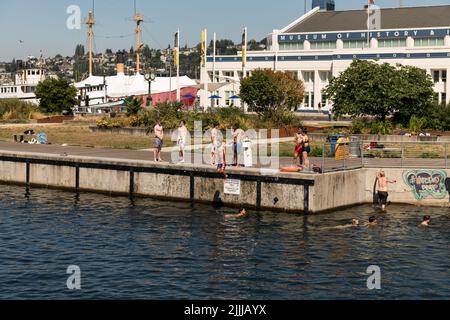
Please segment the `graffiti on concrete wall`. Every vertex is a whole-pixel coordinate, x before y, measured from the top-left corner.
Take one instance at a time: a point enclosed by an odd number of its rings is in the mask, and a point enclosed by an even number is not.
[[[414,195],[417,200],[423,200],[429,197],[436,199],[443,199],[448,196],[448,192],[445,183],[447,176],[446,171],[436,170],[413,170],[404,172],[404,180],[406,184],[410,187]]]

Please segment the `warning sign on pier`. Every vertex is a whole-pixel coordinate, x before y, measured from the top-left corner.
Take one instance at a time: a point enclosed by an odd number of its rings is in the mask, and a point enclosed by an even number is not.
[[[233,195],[240,195],[241,193],[241,180],[230,179],[226,179],[224,183],[224,194]]]

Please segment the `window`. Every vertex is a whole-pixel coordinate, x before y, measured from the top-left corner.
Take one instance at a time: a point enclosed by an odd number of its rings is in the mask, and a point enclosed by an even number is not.
[[[233,91],[225,91],[226,106],[230,106],[235,102],[229,98],[233,97],[235,94],[235,92]]]
[[[314,108],[314,92],[305,92],[305,95],[303,101],[303,107],[306,108]]]
[[[343,42],[343,46],[345,49],[356,48],[367,48],[368,46],[368,42],[364,40],[344,40]]]
[[[302,42],[295,42],[291,43],[281,43],[280,46],[280,50],[303,50],[304,48],[304,43]]]
[[[305,83],[314,83],[314,71],[304,71],[303,73],[302,71],[303,77],[303,79]]]
[[[322,93],[322,98],[321,105],[322,103],[322,108],[328,105],[328,98],[326,94]]]
[[[334,41],[313,41],[315,42],[311,42],[310,48],[313,50],[334,49],[336,48],[336,42]]]
[[[447,81],[447,70],[434,70],[432,71],[434,83],[439,83],[441,82],[446,83]]]
[[[234,71],[223,71],[223,76],[227,78],[224,79],[226,80],[224,81],[228,83],[231,82],[231,79],[228,78],[234,78]]]
[[[417,38],[415,39],[414,40],[414,45],[417,47],[427,47],[444,46],[444,38]]]
[[[393,47],[406,47],[406,39],[379,39],[378,42],[378,47],[382,48]]]
[[[329,71],[321,71],[319,72],[319,76],[320,78],[322,83],[327,83],[331,80],[332,76],[332,73]]]

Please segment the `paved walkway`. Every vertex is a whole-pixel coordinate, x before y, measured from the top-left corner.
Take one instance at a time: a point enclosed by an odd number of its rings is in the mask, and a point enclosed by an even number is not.
[[[90,148],[86,147],[77,147],[69,146],[65,147],[58,145],[37,145],[23,144],[0,141],[0,151],[27,153],[45,154],[61,156],[77,156],[97,158],[125,160],[153,161],[153,151],[139,151],[116,149]],[[368,167],[379,168],[406,167],[404,168],[429,168],[442,169],[450,167],[450,160],[440,159],[403,159],[386,159],[375,158],[371,159],[364,159],[364,166]],[[346,161],[336,161],[331,158],[326,158],[323,167],[326,171],[341,170],[345,167],[349,169],[362,167],[361,159],[357,158]],[[292,166],[292,158],[288,157],[280,157],[279,162],[279,167]],[[262,168],[267,167],[268,159],[263,157],[255,164],[255,168]],[[172,152],[167,149],[162,154],[163,160],[170,162]],[[311,158],[311,163],[321,166],[324,159],[320,158]]]

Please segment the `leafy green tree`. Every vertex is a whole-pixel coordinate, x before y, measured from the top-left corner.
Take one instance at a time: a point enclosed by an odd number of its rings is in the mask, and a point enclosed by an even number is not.
[[[303,82],[294,78],[291,74],[267,69],[264,70],[260,69],[253,72],[251,76],[243,79],[241,82],[240,94],[242,101],[248,105],[252,111],[256,112],[264,117],[269,118],[280,110],[291,111],[296,109],[302,102],[304,94],[304,87]]]
[[[433,83],[425,71],[414,67],[399,65],[395,66],[385,63],[381,64],[371,61],[354,60],[349,68],[331,80],[324,92],[332,100],[335,116],[349,115],[353,117],[372,116],[384,121],[387,117],[397,114],[399,119],[403,119],[407,125],[406,119],[415,114],[419,114],[432,102],[433,92]]]
[[[142,110],[143,102],[144,101],[140,98],[136,98],[132,97],[133,98],[130,98],[125,101],[127,109],[127,115],[128,117],[135,116]]]
[[[46,79],[38,84],[37,88],[35,93],[37,98],[40,102],[40,108],[42,112],[47,113],[60,113],[66,110],[71,110],[77,103],[77,89],[66,80],[64,79]]]
[[[398,72],[401,85],[399,87],[401,97],[398,102],[396,110],[394,114],[394,122],[407,126],[410,119],[414,116],[417,118],[426,118],[430,111],[434,94],[434,85],[431,76],[427,74],[425,70],[410,66],[398,66],[397,72]]]

